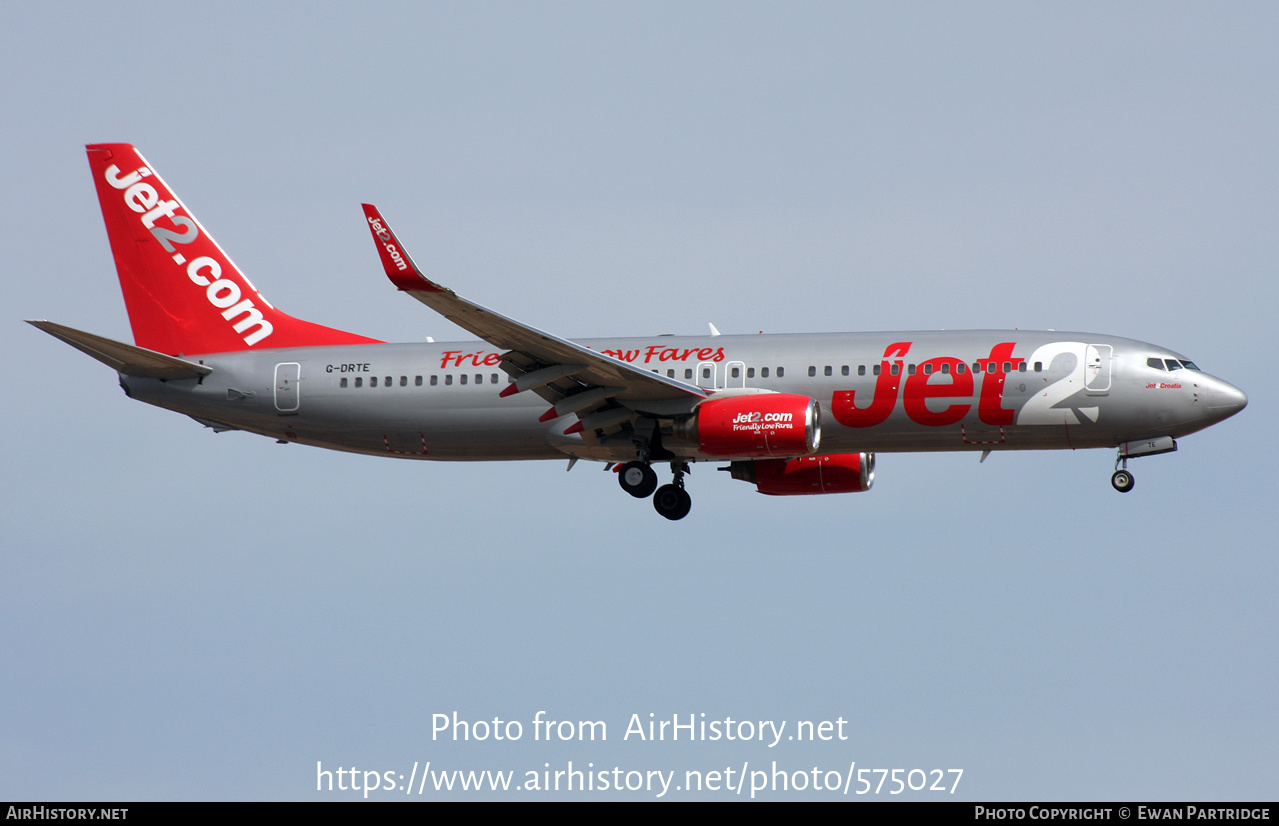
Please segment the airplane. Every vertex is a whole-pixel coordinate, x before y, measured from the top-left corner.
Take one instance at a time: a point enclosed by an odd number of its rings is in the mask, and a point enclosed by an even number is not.
[[[241,430],[288,442],[378,456],[447,461],[563,459],[601,461],[630,496],[652,499],[655,510],[670,521],[684,518],[692,506],[684,481],[694,463],[711,462],[768,496],[863,492],[873,487],[877,453],[929,451],[994,451],[1117,448],[1112,486],[1123,493],[1135,486],[1128,459],[1176,451],[1178,439],[1235,415],[1248,404],[1244,392],[1167,348],[1125,338],[1085,333],[992,330],[733,335],[664,336],[572,341],[535,328],[462,297],[423,274],[375,206],[362,206],[384,273],[393,285],[481,340],[461,343],[389,343],[290,317],[266,301],[133,145],[88,144],[87,151],[135,342],[130,344],[40,319],[28,322],[115,369],[128,397],[187,415],[215,431]],[[669,463],[672,481],[659,487],[655,465]]]

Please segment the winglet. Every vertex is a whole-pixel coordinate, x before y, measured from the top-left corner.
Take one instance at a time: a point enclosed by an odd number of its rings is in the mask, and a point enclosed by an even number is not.
[[[362,207],[386,274],[389,279],[399,290],[413,290],[431,292],[446,292],[445,288],[431,281],[423,275],[374,205],[365,203]]]

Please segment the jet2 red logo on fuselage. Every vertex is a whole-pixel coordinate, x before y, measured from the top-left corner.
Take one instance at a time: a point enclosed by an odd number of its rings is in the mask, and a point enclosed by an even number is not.
[[[931,358],[919,364],[914,375],[904,375],[903,364],[913,342],[891,343],[885,350],[880,371],[870,403],[864,407],[857,407],[855,390],[833,392],[830,412],[838,422],[848,427],[870,427],[886,422],[896,405],[900,389],[903,408],[909,418],[920,425],[944,426],[958,423],[971,411],[976,379],[964,361],[949,357]],[[986,365],[981,374],[981,386],[977,398],[978,416],[981,422],[994,426],[1012,425],[1015,412],[1001,407],[1007,373],[1019,370],[1025,359],[1011,356],[1016,342],[994,344],[987,358],[981,360]],[[939,411],[930,410],[927,402],[934,399],[965,399],[962,403],[951,404]]]

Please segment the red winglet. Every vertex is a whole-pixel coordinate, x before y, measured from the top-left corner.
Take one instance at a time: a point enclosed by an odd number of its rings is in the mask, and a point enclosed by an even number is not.
[[[395,235],[374,205],[365,203],[362,207],[386,274],[399,290],[434,292],[444,292],[444,288],[426,278],[418,269]]]

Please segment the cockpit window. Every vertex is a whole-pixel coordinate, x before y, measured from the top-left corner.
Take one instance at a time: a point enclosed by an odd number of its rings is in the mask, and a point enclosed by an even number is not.
[[[1155,369],[1171,371],[1182,369],[1201,371],[1194,363],[1184,359],[1173,359],[1147,358],[1147,366]]]

